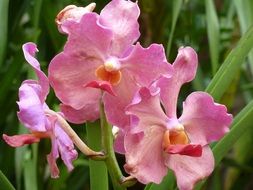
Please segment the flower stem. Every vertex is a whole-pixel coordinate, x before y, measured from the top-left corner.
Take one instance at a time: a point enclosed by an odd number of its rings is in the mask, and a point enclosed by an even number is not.
[[[90,179],[90,189],[93,190],[108,190],[108,174],[106,166],[104,162],[100,161],[95,161],[90,159],[89,161]],[[101,130],[98,122],[94,122],[96,123],[86,123],[86,127],[88,144],[92,149],[96,150],[100,150],[101,148]]]
[[[93,159],[100,160],[101,160],[105,159],[104,154],[103,152],[97,152],[91,149],[84,143],[70,126],[64,118],[59,114],[51,110],[46,110],[45,113],[51,115],[56,116],[61,128],[66,132],[71,139],[81,152]]]
[[[121,185],[121,182],[124,177],[117,162],[113,147],[113,141],[112,128],[110,124],[107,121],[104,111],[104,106],[102,102],[100,104],[100,120],[101,124],[102,140],[102,146],[104,149],[106,156],[105,162],[107,166],[109,173],[110,174],[114,190],[126,190],[126,188]]]

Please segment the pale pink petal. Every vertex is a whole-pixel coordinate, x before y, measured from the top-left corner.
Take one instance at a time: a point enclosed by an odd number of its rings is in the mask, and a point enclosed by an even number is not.
[[[19,112],[17,113],[19,120],[23,123],[25,127],[33,131],[42,131],[40,132],[46,131],[46,119],[44,111],[44,102],[41,102],[39,95],[40,95],[41,90],[41,86],[36,83],[36,81],[31,80],[28,80],[24,81],[19,89],[19,102],[17,102],[19,107]]]
[[[74,149],[74,145],[72,140],[70,138],[56,122],[56,124],[54,129],[54,133],[58,147],[59,153],[60,151],[61,158],[66,166],[67,166],[69,172],[70,171],[74,169],[72,162],[77,158],[78,154],[76,150]]]
[[[113,125],[114,125],[122,129],[128,127],[130,124],[130,120],[129,115],[125,115],[125,110],[126,106],[130,103],[135,93],[138,89],[139,88],[134,81],[130,78],[128,74],[124,73],[119,84],[113,88],[114,91],[116,96],[112,96],[111,94],[107,93],[104,94],[103,99],[105,109],[105,113],[109,122]]]
[[[40,141],[40,138],[39,138],[32,134],[25,134],[19,135],[9,136],[5,134],[2,135],[4,136],[2,136],[4,140],[9,146],[16,147],[20,147],[25,145],[28,144],[36,143]]]
[[[177,154],[190,156],[195,157],[200,157],[202,154],[202,146],[200,145],[189,144],[185,145],[178,144],[176,145],[171,145],[164,151],[170,154]]]
[[[139,38],[140,34],[139,29],[139,25],[137,20],[140,14],[140,11],[138,6],[137,3],[131,2],[132,1],[117,0],[113,0],[108,4],[107,4],[101,12],[99,22],[103,25],[109,28],[113,31],[114,37],[112,43],[112,55],[115,55],[121,57],[121,56],[128,48],[130,46]]]
[[[180,190],[192,190],[197,182],[205,178],[211,174],[214,168],[214,160],[213,155],[211,150],[208,146],[204,146],[203,149],[202,156],[200,157],[195,157],[180,155],[175,154],[173,155],[168,155],[167,159],[166,160],[166,164],[169,168],[173,170],[175,175],[176,175],[177,181],[177,185]]]
[[[65,119],[72,123],[79,124],[85,123],[87,120],[90,121],[94,121],[98,119],[99,117],[99,98],[98,101],[94,102],[88,102],[84,107],[79,110],[77,110],[67,105],[61,104],[60,107],[61,112],[64,114]]]
[[[142,86],[150,86],[153,81],[154,83],[154,81],[162,76],[169,77],[171,77],[173,70],[171,65],[167,63],[166,57],[163,46],[157,44],[153,44],[147,48],[143,48],[139,43],[137,43],[127,58],[121,59],[122,67],[122,76],[125,69],[129,72],[129,77],[132,77],[136,82]]]
[[[173,68],[174,70],[172,78],[163,78],[159,80],[157,84],[161,89],[161,99],[164,107],[168,116],[176,118],[176,112],[178,95],[181,87],[184,83],[190,82],[195,76],[197,69],[198,60],[196,52],[190,47],[184,47],[186,48],[181,47],[179,50],[177,57],[173,64]]]
[[[41,71],[39,62],[37,60],[35,57],[35,53],[39,51],[38,50],[36,44],[29,42],[27,43],[25,43],[22,47],[25,58],[28,63],[32,66],[35,71],[38,78],[38,82],[41,87],[41,94],[39,94],[39,98],[40,97],[42,102],[45,101],[46,97],[49,92],[49,84],[47,76]]]
[[[55,91],[56,95],[63,103],[72,107],[76,109],[81,109],[89,101],[95,102],[100,96],[100,90],[95,89],[85,88],[84,85],[88,83],[97,79],[95,75],[95,71],[99,65],[103,64],[106,53],[110,45],[112,34],[109,30],[104,28],[97,23],[98,16],[93,13],[86,13],[82,18],[78,26],[75,31],[70,33],[68,40],[66,44],[63,52],[54,57],[49,66],[49,79],[51,84]]]
[[[179,120],[182,125],[184,125],[186,131],[192,143],[195,143],[205,145],[211,142],[216,141],[220,139],[229,131],[229,127],[232,121],[232,115],[227,113],[227,110],[225,106],[220,104],[215,103],[212,97],[208,94],[204,92],[194,92],[188,96],[183,105],[183,111],[182,115]]]
[[[163,126],[165,130],[167,128],[166,127],[168,119],[164,112],[163,112],[162,108],[160,104],[159,91],[160,90],[155,88],[153,89],[149,89],[145,87],[144,87],[140,89],[140,90],[135,96],[131,104],[127,107],[126,112],[127,110],[127,114],[132,115],[138,118],[139,122],[137,126],[131,129],[132,132],[138,132],[152,126]]]
[[[126,159],[126,163],[124,167],[127,173],[128,173],[142,183],[145,184],[152,182],[159,184],[167,173],[167,168],[164,163],[164,159],[162,149],[162,144],[164,132],[163,128],[159,126],[148,126],[144,132],[140,133],[130,134],[132,133],[127,133],[125,137],[125,148],[126,152],[125,155]]]
[[[116,95],[111,84],[112,83],[110,83],[106,81],[93,81],[89,82],[90,83],[84,85],[85,87],[89,87],[101,89],[101,90],[105,91],[114,96],[116,96]]]

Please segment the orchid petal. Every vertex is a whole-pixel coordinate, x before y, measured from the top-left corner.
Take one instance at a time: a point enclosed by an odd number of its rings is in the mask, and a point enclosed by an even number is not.
[[[60,109],[64,116],[69,122],[77,124],[81,124],[86,122],[87,120],[90,121],[94,121],[99,118],[99,99],[96,100],[98,101],[93,102],[89,102],[89,104],[87,104],[82,108],[78,110],[75,109],[70,106],[62,104],[60,105]]]
[[[168,155],[167,159],[166,160],[166,164],[169,168],[173,170],[176,176],[177,180],[177,185],[180,190],[192,190],[195,184],[200,180],[210,175],[214,168],[214,158],[211,150],[208,146],[204,146],[202,152],[202,156],[200,157],[195,157],[180,155],[175,154],[171,155]]]
[[[76,150],[74,149],[74,145],[72,140],[70,138],[56,122],[56,124],[54,130],[54,132],[56,139],[58,147],[61,157],[61,158],[66,166],[67,166],[69,172],[70,171],[74,169],[72,162],[77,158],[78,154]]]
[[[108,120],[111,124],[116,126],[122,129],[129,127],[130,123],[129,124],[130,120],[129,115],[126,115],[125,110],[126,106],[130,103],[135,93],[138,89],[138,87],[134,81],[129,76],[127,73],[123,73],[122,76],[120,83],[116,86],[114,86],[114,91],[116,95],[117,96],[112,96],[111,94],[107,93],[104,94],[103,99],[104,104],[105,108],[105,113]]]
[[[161,150],[161,145],[162,145],[164,129],[158,126],[154,126],[147,128],[144,132],[132,134],[128,132],[125,137],[126,163],[124,167],[127,173],[128,173],[142,183],[146,184],[152,182],[159,184],[167,173],[167,168],[164,163],[163,153]]]
[[[135,96],[132,102],[127,108],[126,110],[127,114],[132,115],[138,118],[139,122],[138,125],[131,129],[131,132],[139,132],[153,126],[163,126],[165,130],[166,128],[166,123],[168,119],[161,107],[160,102],[159,93],[159,89],[153,88],[155,89],[149,89],[143,86]]]
[[[36,81],[31,80],[28,80],[24,81],[19,89],[19,101],[18,103],[19,107],[19,111],[17,114],[19,119],[24,125],[24,126],[33,131],[46,131],[46,125],[45,127],[46,122],[46,118],[44,112],[44,103],[42,103],[39,97],[41,90],[41,86],[36,83]]]
[[[202,146],[200,145],[196,145],[190,144],[184,145],[179,144],[175,145],[172,145],[168,146],[168,148],[164,151],[170,154],[175,154],[186,155],[194,157],[200,157],[202,154]]]
[[[134,47],[132,51],[129,55],[129,56],[121,60],[122,64],[122,72],[123,72],[125,68],[128,72],[130,76],[132,76],[135,81],[142,86],[150,86],[153,81],[154,83],[154,81],[162,76],[169,78],[172,74],[172,67],[166,60],[164,49],[162,45],[154,44],[147,48],[143,48],[138,42]]]
[[[161,100],[166,111],[167,116],[176,118],[177,101],[179,92],[182,85],[187,82],[190,82],[195,76],[197,69],[198,60],[196,52],[190,47],[186,47],[184,48],[180,48],[176,59],[173,64],[173,70],[174,68],[173,76],[170,78],[161,78],[157,83],[157,87],[158,85],[161,89]]]
[[[25,145],[28,144],[36,143],[40,141],[40,138],[35,136],[36,135],[30,134],[25,134],[19,135],[9,136],[5,134],[3,134],[3,138],[6,143],[10,146],[15,147],[20,147]]]
[[[49,90],[49,84],[47,76],[41,71],[39,62],[37,60],[35,57],[35,54],[38,50],[36,44],[29,42],[27,43],[25,43],[22,47],[25,58],[28,63],[32,66],[35,71],[38,78],[38,82],[41,87],[41,94],[38,96],[40,97],[42,102],[45,101],[47,94],[48,96]]]
[[[114,37],[113,41],[112,42],[112,55],[118,56],[121,57],[122,55],[127,49],[130,46],[139,38],[140,34],[139,29],[139,25],[137,20],[140,14],[139,6],[135,3],[130,1],[117,0],[113,0],[108,4],[107,4],[101,12],[99,22],[103,25],[109,28],[113,31]]]
[[[105,91],[114,96],[116,96],[116,95],[110,82],[104,81],[93,81],[89,82],[90,83],[84,85],[84,87],[88,87],[101,89],[101,90]]]
[[[179,119],[180,123],[184,126],[187,133],[192,143],[195,143],[205,145],[211,142],[216,141],[220,139],[229,131],[229,127],[232,121],[232,115],[227,113],[227,110],[225,106],[220,104],[215,103],[212,97],[208,94],[204,92],[194,92],[188,96],[183,105],[183,111],[182,115]]]

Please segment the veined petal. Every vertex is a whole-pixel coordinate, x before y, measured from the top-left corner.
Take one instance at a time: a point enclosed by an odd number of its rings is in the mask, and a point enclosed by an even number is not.
[[[166,164],[169,168],[173,170],[176,176],[177,180],[177,185],[180,190],[192,190],[195,184],[200,180],[205,178],[210,175],[214,168],[214,160],[213,155],[211,150],[208,146],[204,146],[206,147],[203,147],[202,156],[200,157],[195,157],[180,155],[175,154],[173,155],[169,155],[166,159]]]
[[[138,6],[137,3],[131,2],[132,1],[118,0],[113,0],[108,4],[107,4],[101,12],[99,22],[103,25],[111,29],[112,30],[114,35],[112,43],[112,54],[121,57],[122,55],[127,49],[130,46],[139,38],[140,34],[139,29],[138,18],[140,14],[140,11]]]
[[[186,131],[192,143],[195,143],[205,145],[211,142],[216,141],[220,139],[229,131],[229,127],[232,121],[232,115],[227,113],[227,110],[225,106],[220,104],[215,103],[212,97],[208,94],[204,92],[194,92],[188,96],[186,100],[183,105],[183,111],[182,115],[179,120],[182,125],[184,125]]]
[[[167,173],[167,167],[165,166],[162,148],[161,149],[163,139],[164,129],[159,126],[153,126],[148,128],[144,131],[140,133],[131,134],[133,133],[127,133],[125,137],[125,149],[126,151],[125,155],[126,159],[126,163],[124,167],[127,173],[136,178],[142,183],[146,184],[152,182],[159,184]]]
[[[69,105],[75,109],[81,109],[89,101],[93,102],[100,97],[100,91],[96,89],[88,89],[83,86],[92,81],[96,80],[95,71],[99,65],[103,64],[103,60],[109,47],[112,38],[112,34],[110,30],[104,28],[97,23],[98,16],[94,13],[86,13],[82,18],[78,26],[75,31],[70,33],[68,40],[66,44],[63,52],[54,57],[49,66],[49,79],[51,84],[55,91],[56,95],[64,104]]]
[[[42,103],[39,96],[41,92],[41,86],[36,82],[38,81],[29,80],[25,80],[27,81],[24,81],[19,89],[19,100],[18,104],[19,108],[19,112],[17,114],[19,119],[24,125],[24,126],[33,131],[46,131],[46,117],[44,111],[44,102]]]
[[[178,96],[180,89],[183,84],[192,81],[195,76],[197,69],[198,60],[196,52],[190,47],[184,47],[186,48],[181,47],[178,52],[177,58],[176,59],[173,64],[173,76],[170,78],[162,78],[157,82],[157,86],[161,88],[161,99],[164,107],[166,111],[167,116],[175,118],[177,117],[176,114],[177,102]]]
[[[143,48],[138,42],[134,47],[132,51],[129,55],[129,56],[121,60],[122,66],[122,73],[124,69],[128,71],[130,75],[136,82],[142,86],[150,86],[152,82],[153,82],[162,76],[169,77],[167,78],[171,77],[173,71],[172,67],[166,60],[164,49],[162,45],[154,44],[147,48]]]
[[[99,98],[97,101],[93,102],[89,102],[89,104],[87,104],[82,108],[79,110],[77,110],[73,108],[70,106],[62,104],[60,105],[60,109],[64,116],[69,122],[77,124],[81,124],[86,122],[87,121],[94,121],[99,118]]]
[[[36,143],[40,141],[40,138],[35,136],[36,135],[30,134],[25,134],[19,135],[9,136],[5,134],[3,134],[3,138],[6,143],[10,146],[15,147],[20,147],[25,145],[28,144]]]
[[[67,166],[69,172],[70,171],[74,169],[72,162],[77,158],[78,154],[76,150],[74,149],[74,145],[72,141],[68,135],[63,131],[60,126],[59,127],[57,122],[54,129],[54,133],[57,143],[58,147],[61,157],[61,158],[66,166]]]
[[[41,100],[41,102],[44,102],[49,92],[49,84],[47,76],[41,71],[39,62],[38,61],[35,57],[35,53],[39,51],[38,50],[36,44],[29,42],[27,43],[25,43],[22,47],[25,58],[28,63],[32,66],[35,71],[38,78],[38,82],[41,87],[41,94],[39,94],[39,96]]]
[[[118,132],[118,135],[117,133],[116,138],[114,142],[114,149],[117,153],[124,154],[125,154],[124,140],[125,138],[125,131],[124,131],[120,129]]]
[[[167,122],[168,118],[167,117],[163,111],[161,106],[160,103],[159,93],[159,89],[155,89],[143,87],[139,91],[135,96],[131,104],[126,108],[127,114],[128,114],[138,118],[139,122],[138,125],[131,129],[132,132],[138,132],[154,126],[160,126],[166,129]]]
[[[116,87],[115,85],[113,89],[115,93],[115,96],[110,95],[112,94],[106,93],[104,94],[103,99],[105,109],[105,113],[109,122],[113,125],[114,125],[122,129],[129,127],[130,123],[130,116],[125,113],[126,106],[128,106],[131,101],[132,100],[135,93],[138,89],[139,88],[136,84],[135,81],[132,80],[127,73],[122,73],[122,77],[120,82]]]

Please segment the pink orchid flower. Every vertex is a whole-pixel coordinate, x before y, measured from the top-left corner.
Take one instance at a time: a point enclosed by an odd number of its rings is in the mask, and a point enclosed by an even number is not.
[[[52,87],[54,88],[56,95],[62,102],[61,110],[69,121],[75,123],[81,123],[88,120],[92,121],[99,118],[99,102],[102,97],[107,118],[112,124],[122,128],[129,125],[129,117],[125,113],[125,108],[131,101],[139,86],[147,86],[156,79],[163,75],[169,77],[172,71],[172,67],[167,63],[165,54],[162,45],[154,44],[147,48],[143,48],[139,43],[132,45],[139,37],[139,25],[137,21],[140,12],[137,3],[123,0],[113,0],[101,11],[100,15],[93,13],[87,13],[83,15],[79,22],[65,21],[64,26],[68,31],[68,40],[63,51],[54,57],[49,66],[49,79]],[[101,93],[101,89],[105,91],[103,98]]]
[[[30,132],[30,134],[25,134],[10,136],[3,134],[3,138],[7,144],[13,147],[18,147],[22,146],[26,144],[30,144],[38,142],[43,138],[50,138],[52,143],[52,150],[50,154],[48,154],[47,158],[50,168],[52,177],[56,179],[59,175],[59,170],[56,163],[60,153],[61,158],[67,167],[70,172],[73,168],[72,161],[77,158],[77,152],[74,148],[73,142],[72,141],[59,125],[58,121],[56,116],[51,115],[44,113],[49,109],[45,101],[47,96],[49,92],[49,84],[48,79],[45,74],[41,71],[39,62],[35,58],[34,56],[37,50],[36,45],[32,43],[27,43],[23,45],[23,50],[25,58],[35,71],[39,81],[33,80],[25,80],[19,89],[19,100],[18,105],[20,110],[17,114],[20,121]]]
[[[193,92],[188,96],[183,104],[183,111],[181,116],[177,118],[176,110],[178,94],[182,85],[187,82],[190,82],[195,76],[197,68],[197,55],[191,47],[180,48],[177,58],[173,64],[174,74],[171,78],[163,78],[158,81],[156,85],[149,88],[142,88],[135,97],[132,103],[127,107],[127,113],[131,115],[133,129],[126,134],[124,144],[126,152],[126,161],[125,170],[140,181],[145,184],[152,182],[159,184],[167,173],[168,168],[174,171],[177,179],[177,184],[180,190],[188,190],[193,189],[195,183],[211,174],[214,168],[214,160],[212,152],[208,145],[209,143],[221,139],[229,130],[229,126],[232,121],[232,115],[228,114],[225,106],[214,102],[213,98],[205,92]],[[161,106],[162,101],[163,109]]]

